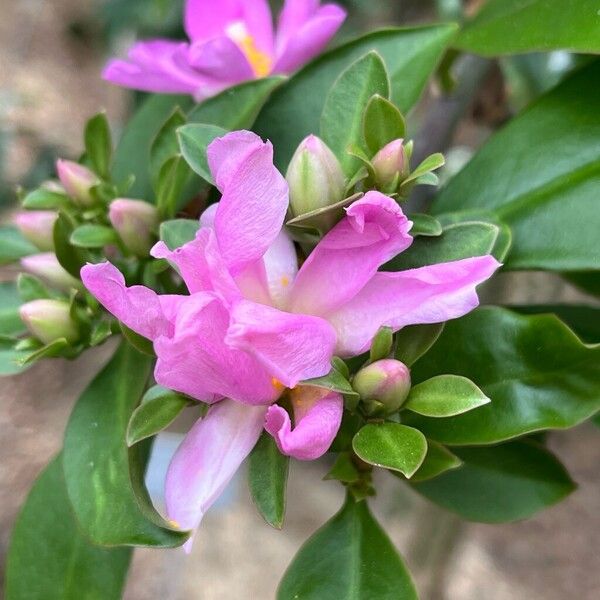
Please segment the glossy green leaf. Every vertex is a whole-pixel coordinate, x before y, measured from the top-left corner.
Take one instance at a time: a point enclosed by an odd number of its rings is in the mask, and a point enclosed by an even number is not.
[[[0,285],[0,335],[5,336],[15,336],[20,334],[25,331],[25,327],[19,316],[19,308],[22,303],[22,299],[16,286],[13,282],[2,282]]]
[[[386,98],[379,95],[374,95],[369,101],[365,110],[363,120],[363,137],[368,148],[373,155],[390,142],[405,137],[406,129],[404,118],[402,114],[394,104]]]
[[[352,176],[358,169],[361,163],[356,158],[348,154],[346,150],[355,145],[362,146],[363,132],[362,125],[364,113],[371,97],[376,94],[388,98],[390,91],[390,84],[388,75],[382,59],[375,51],[371,51],[353,63],[337,78],[327,96],[322,112],[320,129],[322,138],[339,160],[341,165],[347,176]]]
[[[402,473],[409,478],[418,470],[424,460],[427,450],[427,442],[425,437],[419,430],[397,423],[388,422],[379,424],[368,424],[359,430],[353,439],[352,445],[355,452],[362,460],[372,465],[398,471]]]
[[[402,421],[419,428],[429,438],[450,445],[492,444],[539,430],[569,428],[587,419],[600,409],[600,346],[588,346],[582,343],[565,324],[552,315],[522,316],[508,310],[492,307],[483,307],[462,318],[448,322],[440,338],[428,353],[414,365],[411,372],[414,384],[438,375],[450,373],[470,378],[491,399],[491,403],[464,414],[444,419],[429,418],[407,412]]]
[[[64,338],[59,338],[38,348],[32,352],[28,353],[18,361],[24,366],[28,365],[45,358],[68,357],[73,355],[71,344]]]
[[[10,263],[16,261],[25,256],[40,252],[37,248],[22,236],[18,229],[12,226],[0,226],[0,265]]]
[[[72,204],[72,202],[67,195],[41,187],[28,193],[23,200],[22,204],[25,209],[36,210],[50,210],[63,208]]]
[[[355,502],[349,495],[341,510],[305,542],[286,571],[277,592],[277,600],[361,600],[365,599],[390,600],[417,600],[417,594],[408,570],[384,531],[371,514],[365,501]]]
[[[277,151],[275,159],[278,167],[284,172],[294,151],[304,137],[319,130],[319,121],[327,95],[334,82],[345,69],[362,56],[371,51],[377,51],[383,59],[391,80],[392,100],[403,112],[407,112],[417,101],[442,55],[446,45],[457,30],[454,25],[435,25],[423,27],[400,29],[391,29],[371,33],[325,53],[296,74],[284,85],[274,92],[257,119],[254,129],[264,138],[272,141]]]
[[[272,436],[263,432],[256,445],[250,454],[248,460],[248,480],[251,494],[253,501],[261,515],[268,524],[278,529],[282,528],[285,514],[286,498],[286,490],[289,467],[289,457],[281,454]]]
[[[131,414],[126,434],[127,445],[132,446],[142,440],[155,435],[172,423],[175,419],[186,407],[191,405],[190,399],[178,393],[159,386],[154,386],[148,390],[142,399],[141,403]]]
[[[396,349],[395,358],[410,367],[434,345],[444,328],[444,323],[431,324],[408,326],[400,330],[396,335]]]
[[[448,417],[458,415],[472,410],[489,403],[490,399],[471,381],[465,377],[454,375],[438,375],[412,387],[408,397],[403,407],[421,415],[432,417]]]
[[[455,42],[456,47],[469,52],[490,56],[562,49],[585,53],[600,53],[600,18],[598,13],[599,7],[595,0],[489,0],[473,18],[466,23]]]
[[[193,240],[199,228],[199,221],[190,219],[175,219],[161,223],[159,231],[160,239],[165,242],[169,249],[173,250]]]
[[[329,472],[325,475],[324,480],[337,480],[346,483],[354,483],[360,481],[360,474],[352,459],[351,454],[347,452],[342,452],[337,457],[335,462]]]
[[[130,329],[120,321],[119,326],[124,338],[129,344],[139,352],[148,356],[155,357],[155,354],[152,341],[149,339],[144,337]]]
[[[409,183],[418,181],[420,178],[425,177],[430,174],[430,172],[440,168],[445,164],[445,157],[440,153],[434,153],[424,159],[410,174],[403,182],[403,186]]]
[[[344,375],[334,368],[327,375],[320,377],[302,381],[299,385],[304,385],[317,387],[341,393],[345,395],[358,397],[358,394],[353,389],[351,385]]]
[[[112,143],[110,130],[106,114],[102,112],[91,118],[86,124],[84,132],[84,139],[86,152],[86,156],[91,166],[93,171],[103,178],[108,179],[112,154]]]
[[[156,188],[156,203],[158,211],[162,219],[172,218],[176,214],[178,202],[191,175],[191,170],[181,154],[177,154],[166,160],[161,168],[157,179]]]
[[[373,339],[371,345],[369,357],[371,362],[374,362],[388,357],[392,349],[393,341],[393,329],[390,327],[381,327]]]
[[[408,218],[414,223],[409,233],[413,236],[421,236],[436,237],[442,235],[443,231],[441,223],[433,217],[427,214],[417,214],[413,213],[408,215]]]
[[[119,600],[121,596],[132,552],[129,548],[103,548],[91,544],[79,530],[74,518],[66,491],[61,465],[61,459],[59,455],[48,465],[35,482],[13,528],[6,566],[6,600]]]
[[[415,489],[432,501],[470,521],[493,523],[508,522],[527,518],[539,511],[560,501],[575,489],[575,485],[562,465],[552,454],[541,446],[531,441],[516,441],[497,446],[476,448],[457,448],[453,450],[463,462],[462,467],[448,471],[433,479],[414,485]]]
[[[423,462],[417,471],[411,478],[411,482],[419,482],[431,479],[447,471],[458,468],[462,465],[462,460],[444,446],[431,440],[427,440],[427,453]]]
[[[438,213],[455,210],[492,211],[512,228],[513,244],[505,262],[505,269],[542,269],[564,271],[600,269],[600,246],[597,242],[600,225],[597,197],[597,190],[600,183],[600,157],[598,151],[598,140],[600,136],[600,87],[596,83],[600,78],[600,61],[595,61],[543,96],[490,139],[460,173],[447,184],[434,204],[434,211]]]
[[[177,106],[161,127],[153,141],[150,150],[150,172],[154,189],[156,189],[160,172],[162,167],[167,160],[179,153],[179,148],[176,131],[180,127],[186,123],[186,116],[180,108]]]
[[[110,227],[96,224],[84,224],[74,229],[71,234],[69,240],[72,245],[83,248],[101,248],[107,245],[116,243],[117,237],[115,230]]]
[[[64,440],[63,464],[68,494],[79,523],[85,534],[94,542],[105,545],[135,545],[169,547],[181,545],[187,538],[187,533],[173,530],[152,508],[146,495],[134,492],[134,488],[142,477],[143,465],[139,463],[137,454],[129,454],[125,438],[131,414],[138,404],[150,372],[151,359],[139,353],[127,343],[122,343],[114,356],[83,393],[70,416]]]
[[[209,145],[215,138],[220,137],[226,134],[227,130],[214,125],[202,124],[190,124],[179,128],[177,132],[180,150],[185,160],[191,169],[203,178],[207,183],[213,184],[212,176],[208,165],[207,156],[207,149]]]
[[[491,254],[500,259],[505,255],[506,249],[501,227],[491,223],[480,221],[473,221],[446,225],[443,229],[442,235],[434,237],[418,236],[409,248],[397,256],[385,265],[385,269],[389,271],[399,271],[450,261]]]
[[[20,273],[17,280],[17,289],[22,302],[28,302],[33,300],[40,299],[59,297],[59,293],[49,290],[41,280],[27,273]]]
[[[80,269],[88,262],[89,254],[85,249],[73,246],[70,241],[72,234],[76,228],[77,224],[72,217],[65,212],[60,212],[58,217],[54,225],[53,235],[55,252],[57,258],[62,267],[74,277],[80,279]]]

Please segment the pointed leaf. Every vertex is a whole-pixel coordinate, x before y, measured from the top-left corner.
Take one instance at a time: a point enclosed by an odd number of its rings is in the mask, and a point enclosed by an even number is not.
[[[207,148],[213,140],[226,134],[227,130],[217,126],[202,124],[189,124],[179,128],[177,132],[180,150],[185,160],[191,169],[209,183],[214,185],[207,160]]]
[[[106,113],[103,112],[96,115],[89,120],[85,126],[84,137],[86,152],[86,156],[91,165],[93,171],[104,179],[108,178],[112,154],[112,144],[111,135]]]
[[[40,252],[34,245],[24,238],[17,228],[10,226],[0,226],[0,265],[6,264],[16,261],[25,256]]]
[[[153,141],[150,150],[150,171],[152,178],[153,188],[157,188],[160,171],[165,162],[173,156],[179,153],[179,148],[176,131],[178,128],[186,123],[186,116],[178,105],[161,127]]]
[[[28,193],[23,200],[22,204],[23,208],[33,210],[50,210],[63,208],[72,204],[71,200],[67,195],[41,187]]]
[[[410,367],[434,345],[444,328],[444,323],[437,324],[415,325],[405,327],[396,334],[396,359]]]
[[[69,240],[72,245],[83,248],[101,248],[108,245],[116,243],[118,239],[115,230],[107,226],[92,224],[84,224],[74,229],[71,234]]]
[[[354,390],[348,380],[336,369],[334,367],[327,375],[320,377],[302,381],[298,384],[317,387],[341,393],[345,395],[357,397],[358,395]]]
[[[186,219],[175,219],[161,223],[159,231],[161,240],[165,242],[169,249],[173,250],[193,240],[200,226],[198,220]]]
[[[462,461],[454,454],[444,446],[431,440],[427,440],[427,453],[423,462],[415,474],[411,477],[411,482],[418,482],[431,479],[449,470],[458,468],[462,465]]]
[[[390,142],[405,137],[406,129],[404,118],[402,114],[394,104],[386,98],[379,95],[374,95],[369,101],[364,113],[363,122],[363,136],[368,148],[373,155]]]

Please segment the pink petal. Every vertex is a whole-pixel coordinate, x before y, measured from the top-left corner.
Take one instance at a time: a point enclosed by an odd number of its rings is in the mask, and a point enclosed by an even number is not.
[[[81,269],[81,278],[86,287],[107,310],[128,327],[137,333],[149,339],[154,340],[160,336],[170,335],[174,329],[172,319],[182,297],[176,296],[166,296],[160,297],[152,290],[143,286],[126,287],[123,275],[109,262],[97,264],[88,264]]]
[[[213,80],[226,82],[230,85],[253,79],[255,74],[245,55],[236,43],[227,36],[220,36],[207,41],[197,42],[191,45],[189,53],[189,59],[191,66],[204,76]]]
[[[291,392],[292,404],[294,408],[295,426],[292,430],[289,414],[282,407],[275,405],[269,407],[266,418],[265,429],[274,437],[281,452],[286,455],[292,456],[300,460],[313,460],[319,458],[328,450],[340,427],[343,410],[343,399],[340,394],[317,388],[306,386],[300,386]]]
[[[180,528],[186,530],[195,530],[199,525],[205,513],[218,498],[256,443],[262,430],[266,407],[251,407],[228,400],[223,400],[211,408],[206,416],[197,422],[188,433],[174,455],[167,473],[165,488],[167,515]],[[184,546],[188,553],[191,548],[191,540]]]
[[[299,381],[324,375],[329,372],[335,344],[335,333],[327,321],[317,317],[287,313],[271,307],[247,301],[241,301],[233,307],[231,314],[231,324],[227,333],[226,342],[233,347],[246,351],[257,359],[269,373],[287,387],[295,387]]]
[[[157,383],[206,402],[213,402],[225,396],[246,404],[271,404],[281,393],[281,386],[273,380],[273,373],[267,370],[259,360],[250,354],[227,344],[225,339],[230,323],[230,313],[225,303],[214,294],[201,292],[185,298],[178,309],[173,335],[156,338],[154,346],[158,358],[155,373]]]
[[[217,210],[214,226],[221,252],[226,263],[235,276],[264,255],[281,231],[288,204],[288,190],[286,181],[273,164],[273,149],[271,143],[264,143],[256,136],[248,132],[234,132],[214,141],[208,148],[209,164],[216,182],[223,194]]]
[[[346,17],[346,12],[339,6],[332,4],[327,4],[317,10],[315,14],[306,21],[302,21],[307,12],[299,11],[292,16],[290,9],[288,14],[283,13],[277,40],[277,60],[273,69],[274,73],[291,73],[321,53],[339,29]],[[286,5],[314,5],[313,1],[293,2],[287,1]]]
[[[360,354],[368,349],[375,334],[380,326],[388,326],[397,330],[407,325],[443,322],[466,314],[480,304],[475,287],[490,277],[500,265],[492,256],[486,255],[399,272],[378,272],[357,296],[328,317],[338,334],[337,355],[351,356]]]
[[[412,243],[412,238],[408,233],[412,225],[394,200],[378,192],[368,192],[364,197],[350,206],[345,217],[324,237],[302,266],[297,276],[290,294],[291,309],[295,312],[325,316],[354,297],[374,275],[380,266],[405,249]]]
[[[273,304],[281,308],[285,306],[290,289],[298,271],[298,258],[294,244],[284,228],[280,233],[272,244],[268,249],[263,258],[265,267],[268,287]]]

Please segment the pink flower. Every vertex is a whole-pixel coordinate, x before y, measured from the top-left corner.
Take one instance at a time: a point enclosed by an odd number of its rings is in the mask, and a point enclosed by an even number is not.
[[[327,451],[339,427],[343,410],[342,396],[301,385],[301,381],[329,373],[332,355],[353,356],[366,351],[380,326],[387,325],[396,330],[411,324],[440,322],[463,315],[479,304],[475,286],[488,279],[500,264],[491,256],[483,256],[395,273],[378,273],[379,267],[412,244],[411,224],[394,200],[378,192],[370,192],[346,209],[346,216],[330,230],[299,269],[295,247],[282,226],[288,206],[287,183],[273,165],[273,148],[251,132],[234,132],[214,141],[208,149],[209,166],[223,198],[204,212],[196,239],[173,251],[160,241],[150,252],[175,266],[188,286],[190,296],[160,295],[143,286],[126,287],[123,276],[109,263],[84,266],[81,274],[86,286],[110,312],[136,332],[152,340],[158,358],[154,376],[159,384],[213,404],[206,417],[193,427],[175,455],[167,479],[167,515],[183,528],[194,528],[256,442],[264,424],[282,452],[303,460],[315,459]],[[284,388],[291,388],[295,427],[285,409],[275,404]]]
[[[346,16],[345,11],[335,4],[320,5],[320,0],[286,0],[278,24],[277,33],[273,31],[272,15],[267,0],[186,0],[184,23],[190,43],[160,39],[138,42],[129,49],[128,60],[111,60],[106,67],[103,75],[106,80],[125,87],[152,92],[191,94],[198,102],[227,88],[241,82],[271,74],[286,74],[292,72],[319,54],[338,30]]]

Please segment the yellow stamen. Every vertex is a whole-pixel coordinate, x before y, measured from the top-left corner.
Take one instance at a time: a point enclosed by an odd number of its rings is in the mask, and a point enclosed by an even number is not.
[[[178,529],[181,529],[180,523],[174,520],[170,519],[168,521],[171,526]]]
[[[289,284],[289,279],[287,276],[283,275],[280,280],[283,287],[287,287]]]
[[[227,27],[227,34],[240,48],[244,53],[254,72],[257,77],[265,77],[270,73],[272,66],[272,61],[270,56],[262,51],[257,47],[254,39],[247,31],[245,25],[241,22],[236,22]]]
[[[285,385],[282,384],[279,380],[274,377],[271,380],[271,382],[276,391],[281,392],[285,389]]]

